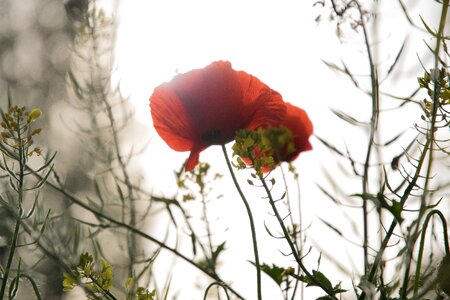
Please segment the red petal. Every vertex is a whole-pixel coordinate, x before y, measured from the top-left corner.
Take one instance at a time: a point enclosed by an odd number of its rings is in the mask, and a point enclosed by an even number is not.
[[[196,147],[192,149],[189,157],[186,162],[185,167],[185,171],[190,171],[195,168],[195,167],[199,162],[199,156],[200,152],[204,150],[207,147]]]
[[[296,149],[295,153],[288,156],[283,159],[285,161],[292,161],[298,156],[300,152],[307,151],[313,149],[308,139],[313,132],[313,125],[309,118],[307,114],[304,110],[289,103],[286,103],[287,113],[285,119],[281,125],[285,126],[291,131],[293,135],[294,143]]]
[[[187,73],[179,75],[170,82],[171,87],[181,100],[192,122],[193,130],[199,139],[203,138],[213,131],[221,134],[211,141],[205,140],[211,144],[219,144],[226,143],[233,139],[235,131],[240,128],[245,120],[242,120],[240,113],[243,103],[243,97],[240,84],[236,72],[231,67],[231,63],[220,61],[213,63],[202,69],[193,70]]]
[[[150,105],[152,118],[155,129],[164,141],[173,149],[177,151],[189,151],[195,143],[195,135],[192,130],[191,122],[187,113],[179,98],[167,84],[163,84],[156,88],[150,99]]]
[[[242,114],[242,118],[246,119],[246,123],[245,127],[252,130],[261,127],[279,124],[284,119],[286,112],[285,104],[280,94],[269,88],[266,84],[262,83],[259,79],[244,72],[238,72],[239,80],[241,85],[244,102]]]

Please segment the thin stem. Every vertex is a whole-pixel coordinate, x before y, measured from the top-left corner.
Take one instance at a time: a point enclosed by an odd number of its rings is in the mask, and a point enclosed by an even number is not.
[[[113,300],[117,300],[117,298],[108,290],[103,288],[97,281],[93,276],[89,276],[89,280],[90,278],[92,282],[93,283],[102,291],[104,295],[109,297],[109,298]],[[95,292],[94,293],[95,295]]]
[[[402,291],[402,298],[406,299],[408,289],[410,266],[411,268],[412,253],[414,248],[416,236],[418,235],[419,227],[419,223],[425,213],[426,205],[426,198],[428,194],[428,188],[431,177],[432,166],[434,161],[434,151],[433,149],[435,138],[436,121],[438,108],[440,106],[439,99],[440,92],[439,91],[440,88],[436,81],[434,82],[433,102],[431,114],[430,127],[427,133],[427,138],[430,142],[427,167],[421,200],[421,203],[417,220],[417,224],[413,233],[412,236],[414,240],[410,245],[411,245],[407,252],[406,266]],[[434,67],[436,71],[440,69],[438,68],[439,60],[439,54],[441,46],[441,41],[444,33],[445,23],[449,2],[448,0],[443,5],[441,13],[439,28],[436,37],[436,46],[434,50],[434,56],[435,60]],[[415,285],[413,289],[417,289]],[[417,274],[417,268],[416,270],[416,276]],[[419,263],[418,266],[420,268]]]
[[[222,284],[224,283],[218,282],[212,282],[206,289],[205,291],[203,300],[206,300],[207,298],[208,293],[210,289],[211,288],[216,285],[217,285],[223,288],[225,292],[227,299],[228,300],[230,299],[228,294],[226,285]]]
[[[134,233],[138,236],[142,237],[156,244],[160,247],[167,250],[183,260],[190,264],[215,280],[223,282],[220,277],[216,274],[211,272],[197,264],[191,259],[187,257],[175,249],[170,247],[164,243],[144,232],[126,223],[120,221],[116,218],[105,214],[95,209],[81,200],[71,193],[62,188],[55,184],[49,181],[46,181],[46,184],[50,187],[59,192],[75,204],[92,213],[96,216],[113,224],[119,227],[130,231]],[[240,299],[244,299],[240,294],[231,287],[227,285],[227,288]],[[37,178],[42,179],[42,176],[29,167],[27,167]]]
[[[286,175],[283,167],[280,166],[286,194],[286,198],[287,206],[289,210],[289,218],[291,222],[293,230],[294,242],[297,250],[302,257],[303,240],[302,227],[302,212],[300,194],[300,188],[298,180],[296,180],[297,185],[298,199],[298,213],[299,219],[298,228],[298,232],[294,222],[293,215],[291,212],[292,208],[291,206],[290,195],[288,187]],[[300,285],[300,296],[302,300],[304,297],[304,282],[296,280],[294,286],[293,291],[291,296],[291,300],[294,300],[297,290],[299,283]],[[288,289],[286,289],[286,299],[288,298],[287,295]]]
[[[213,250],[212,235],[207,212],[206,198],[202,189],[201,193],[202,211],[203,216],[202,216],[204,220],[207,234],[208,243],[209,251],[209,255],[213,256]],[[208,254],[205,250],[204,252],[204,253],[208,260]]]
[[[24,278],[28,279],[28,280],[32,286],[36,299],[37,300],[41,300],[42,298],[39,291],[36,283],[33,278],[29,275],[27,274],[23,274],[23,273],[14,279],[17,280],[19,279],[17,278]]]
[[[314,284],[318,286],[324,291],[333,299],[337,300],[335,295],[332,290],[331,290],[321,282],[316,279],[307,269],[302,262],[302,259],[297,252],[295,244],[291,241],[290,235],[279,213],[272,196],[270,191],[263,176],[260,175],[259,178],[266,192],[269,199],[269,202],[275,215],[282,229],[284,237],[288,243],[292,253],[296,261],[306,276],[314,282]]]
[[[17,204],[18,212],[12,239],[6,267],[2,279],[2,284],[0,290],[0,299],[3,299],[5,292],[10,270],[15,253],[16,250],[20,227],[22,220],[23,209],[22,206],[23,199],[24,171],[27,157],[23,146],[18,146],[19,156],[19,168],[18,187],[17,191],[18,195],[18,202]],[[21,131],[20,129],[16,131],[18,135],[17,138],[20,144],[22,140]],[[18,116],[17,120],[17,124],[20,124],[20,120]]]
[[[4,299],[4,295],[6,288],[8,278],[16,248],[19,231],[21,222],[21,212],[17,217],[17,218],[14,231],[9,254],[7,264],[2,279],[2,283],[0,291],[0,299]]]
[[[394,218],[392,221],[390,226],[386,233],[384,238],[376,255],[366,281],[373,283],[375,276],[376,272],[381,261],[382,257],[390,239],[393,234],[394,230],[398,223],[397,219]],[[401,207],[403,207],[405,203],[409,197],[412,190],[416,185],[417,180],[420,178],[420,172],[422,169],[430,142],[430,140],[427,140],[423,148],[423,150],[418,162],[415,173],[411,181],[406,188],[400,200]],[[360,300],[365,299],[365,293],[363,292],[358,299]]]
[[[110,122],[111,132],[113,139],[113,146],[114,144],[116,158],[119,164],[125,184],[127,190],[130,208],[130,225],[134,227],[138,226],[137,225],[136,218],[136,210],[135,206],[132,186],[130,178],[128,173],[126,164],[124,161],[120,152],[120,143],[114,117],[111,106],[107,99],[103,98],[104,103],[106,107],[106,111]],[[130,263],[128,272],[128,276],[133,276],[133,270],[136,258],[137,248],[137,242],[136,237],[131,231],[127,241],[129,241],[128,248],[128,252]]]
[[[261,287],[261,268],[260,264],[257,243],[256,232],[253,218],[250,206],[244,195],[236,178],[230,161],[228,157],[226,147],[222,144],[222,148],[228,168],[232,177],[233,181],[244,204],[248,215],[251,230],[253,246],[255,260],[255,264],[257,273],[257,288],[258,300],[262,300]]]
[[[426,233],[429,221],[434,214],[438,215],[442,223],[444,239],[445,252],[447,256],[449,252],[449,246],[447,228],[447,224],[445,218],[442,213],[438,210],[431,210],[428,214],[423,224],[422,229],[420,242],[418,255],[415,275],[414,282],[414,297],[416,297],[420,285],[419,280],[420,282],[420,273],[422,261],[423,251]]]
[[[374,140],[378,125],[379,111],[379,95],[377,71],[373,59],[372,52],[364,18],[364,14],[360,4],[356,2],[359,11],[361,26],[363,30],[364,37],[370,68],[371,86],[372,108],[372,113],[370,125],[370,133],[364,166],[364,170],[362,186],[364,196],[368,193],[369,169],[369,165],[374,144]],[[367,200],[363,198],[363,241],[364,263],[364,274],[366,274],[368,270],[368,230],[368,215]]]

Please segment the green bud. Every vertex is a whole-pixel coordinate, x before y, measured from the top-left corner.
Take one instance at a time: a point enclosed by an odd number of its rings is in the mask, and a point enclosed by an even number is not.
[[[34,108],[28,115],[28,123],[32,122],[39,118],[42,114],[42,111],[38,108]]]

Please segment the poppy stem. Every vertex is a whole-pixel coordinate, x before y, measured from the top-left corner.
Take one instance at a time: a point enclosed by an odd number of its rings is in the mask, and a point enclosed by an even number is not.
[[[259,174],[259,178],[262,184],[267,195],[271,206],[275,216],[283,232],[285,238],[290,248],[295,260],[298,264],[301,269],[304,273],[316,286],[320,287],[323,291],[327,293],[330,299],[337,300],[335,293],[330,287],[325,285],[322,281],[318,280],[314,275],[310,273],[303,263],[298,251],[297,252],[296,246],[292,240],[290,236],[291,236],[289,232],[284,223],[283,219],[280,214],[275,204],[273,197],[269,188],[263,176]]]
[[[243,202],[247,211],[248,216],[252,235],[253,247],[255,260],[255,264],[257,273],[257,290],[258,300],[262,300],[261,287],[261,268],[259,260],[258,248],[257,245],[256,232],[253,218],[250,206],[243,193],[237,180],[235,175],[224,144],[221,145],[223,151],[228,168],[234,183]]]

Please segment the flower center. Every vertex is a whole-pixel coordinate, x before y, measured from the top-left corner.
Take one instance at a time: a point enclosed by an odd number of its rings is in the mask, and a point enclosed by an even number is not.
[[[206,142],[209,144],[213,145],[214,144],[222,144],[223,140],[222,134],[221,134],[220,130],[216,129],[208,131],[207,131],[202,134],[201,138]]]

